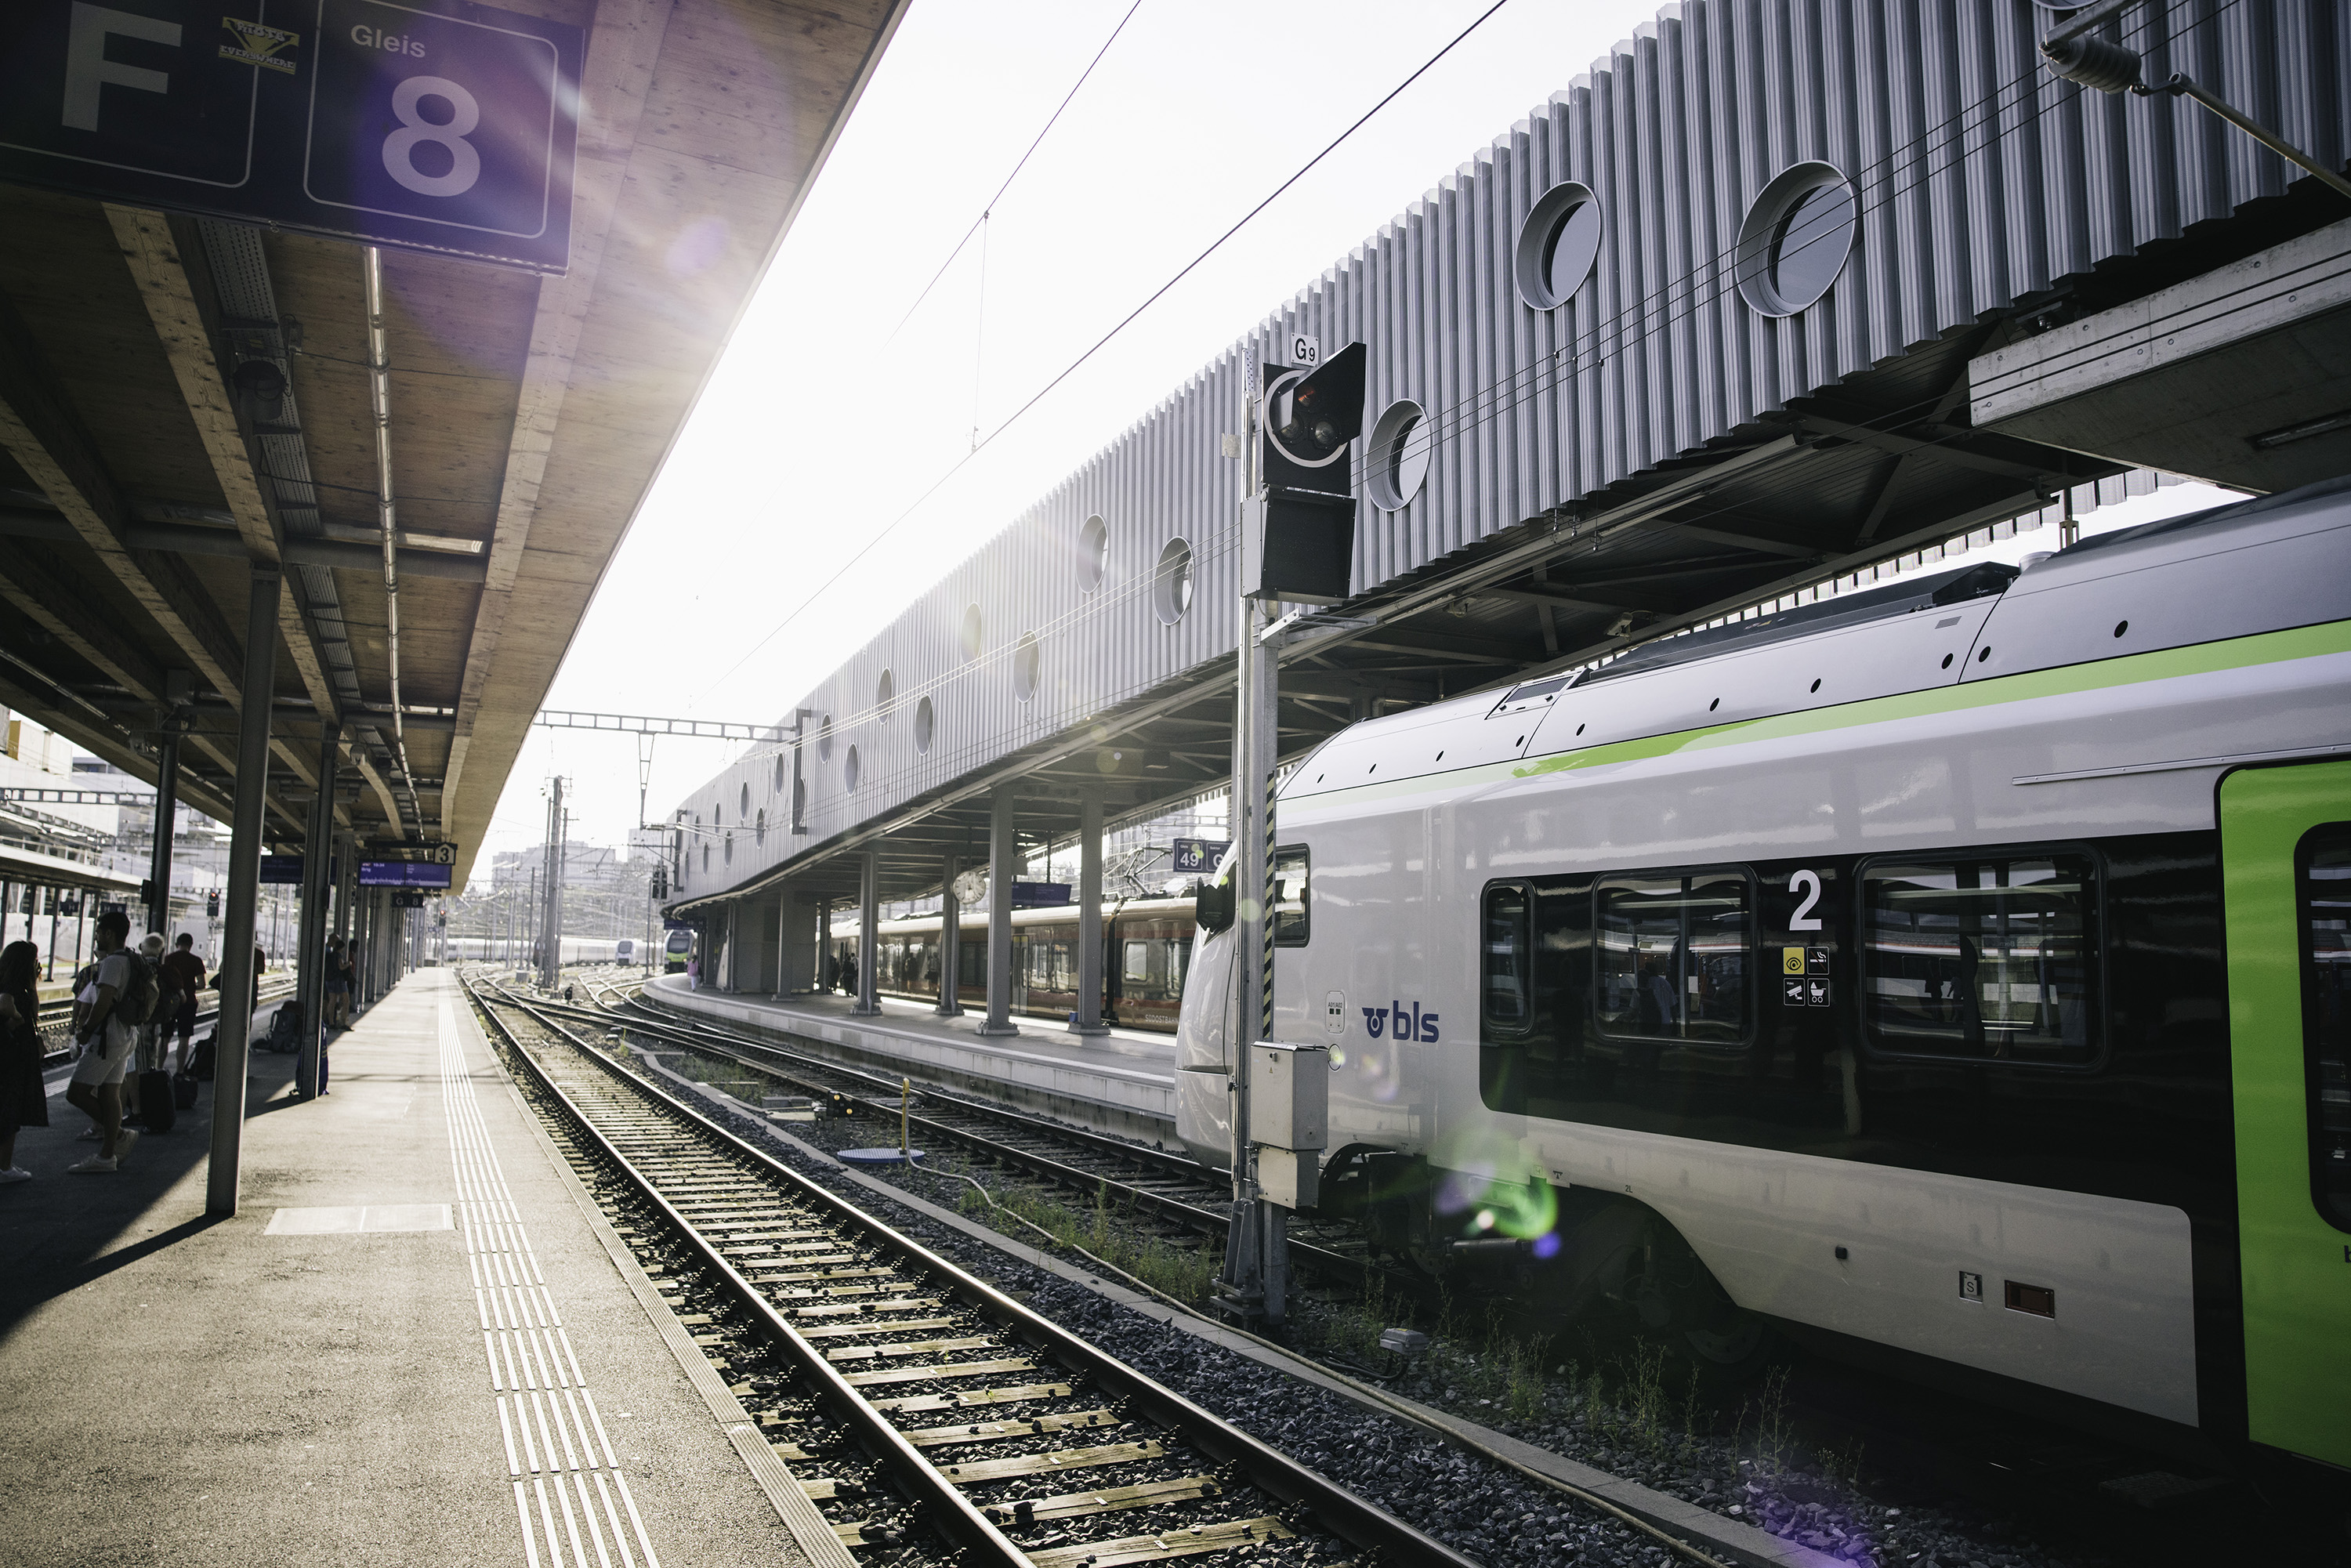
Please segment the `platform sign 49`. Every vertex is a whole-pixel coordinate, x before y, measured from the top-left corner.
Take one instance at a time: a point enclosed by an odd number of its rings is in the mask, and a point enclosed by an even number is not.
[[[583,31],[580,27],[456,0],[402,5],[370,0],[15,0],[0,7],[0,177],[133,204],[167,207],[560,273],[567,266]]]

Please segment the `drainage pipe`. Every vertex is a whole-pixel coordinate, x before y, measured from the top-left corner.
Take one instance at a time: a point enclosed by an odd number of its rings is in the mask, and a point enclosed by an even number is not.
[[[381,249],[371,245],[362,251],[368,338],[368,370],[378,472],[378,507],[386,616],[392,751],[401,774],[408,810],[421,830],[421,810],[405,746],[402,711],[396,517],[392,465],[388,332],[385,325]]]

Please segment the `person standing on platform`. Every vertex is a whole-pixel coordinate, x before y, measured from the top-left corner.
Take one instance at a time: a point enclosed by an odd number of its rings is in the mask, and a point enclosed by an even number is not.
[[[177,1001],[168,1019],[158,1026],[160,1039],[177,1033],[179,1042],[175,1058],[175,1071],[186,1071],[197,1011],[197,995],[205,988],[206,973],[202,959],[194,953],[193,934],[183,932],[178,937],[173,950],[162,959],[161,967],[167,977],[165,988]]]
[[[167,980],[161,968],[164,945],[162,935],[150,932],[142,940],[131,961],[145,967],[147,979],[157,989],[157,1011],[146,1021],[134,1026],[134,1060],[125,1075],[123,1092],[123,1122],[143,1133],[149,1131],[141,1092],[143,1075],[161,1067],[163,1042],[169,1019],[164,1010],[162,995]]]
[[[333,936],[327,943],[323,958],[322,1029],[342,1029],[348,1027],[350,977],[343,959],[343,938]]]
[[[127,950],[128,917],[121,910],[108,910],[97,921],[98,962],[89,1011],[77,1036],[84,1050],[68,1090],[68,1102],[90,1116],[100,1137],[98,1152],[68,1168],[74,1174],[114,1173],[140,1134],[121,1127],[121,1085],[133,1052],[136,1030],[127,1016],[119,1016],[133,983],[132,956]]]
[[[37,950],[30,941],[16,941],[0,950],[0,1186],[31,1179],[31,1172],[17,1166],[14,1158],[16,1132],[22,1126],[48,1126],[42,1053],[38,1037]]]

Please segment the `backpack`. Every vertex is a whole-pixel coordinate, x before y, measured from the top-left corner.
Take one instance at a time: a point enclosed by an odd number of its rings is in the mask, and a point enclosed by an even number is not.
[[[140,954],[127,954],[129,975],[122,996],[117,999],[115,1010],[128,1025],[135,1027],[147,1023],[155,1012],[159,996],[156,967]]]

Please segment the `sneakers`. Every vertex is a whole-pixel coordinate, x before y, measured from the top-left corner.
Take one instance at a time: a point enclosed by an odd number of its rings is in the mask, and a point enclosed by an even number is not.
[[[94,1124],[77,1135],[77,1141],[101,1142],[102,1135],[99,1128]]]
[[[31,1172],[21,1167],[11,1166],[0,1171],[0,1185],[7,1185],[33,1179]]]
[[[128,1128],[123,1128],[118,1133],[116,1159],[117,1164],[125,1159],[141,1135],[140,1132]]]
[[[117,1171],[117,1160],[94,1154],[67,1168],[70,1174],[111,1174]]]

